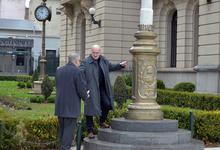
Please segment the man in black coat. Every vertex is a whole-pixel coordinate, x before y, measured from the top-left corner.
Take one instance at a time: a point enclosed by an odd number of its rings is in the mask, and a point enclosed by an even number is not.
[[[124,61],[119,64],[111,64],[106,58],[101,55],[101,49],[99,45],[93,45],[91,55],[85,59],[82,63],[80,67],[84,73],[88,88],[90,89],[90,100],[84,103],[84,112],[86,116],[87,130],[89,134],[88,135],[89,138],[94,138],[93,129],[93,116],[100,116],[100,126],[103,128],[107,128],[110,126],[109,125],[105,123],[109,110],[113,109],[114,105],[113,98],[112,89],[110,81],[109,72],[119,70],[123,68],[127,65],[127,61]]]
[[[80,58],[78,54],[73,54],[69,55],[69,62],[64,66],[57,69],[56,76],[56,94],[55,111],[55,115],[58,116],[59,128],[59,138],[61,146],[60,149],[63,150],[69,150],[71,146],[76,130],[77,119],[80,115],[81,102],[81,98],[82,98],[86,101],[87,100],[89,96],[89,92],[86,88],[86,84],[82,78],[82,75],[79,68],[78,68],[80,64]]]

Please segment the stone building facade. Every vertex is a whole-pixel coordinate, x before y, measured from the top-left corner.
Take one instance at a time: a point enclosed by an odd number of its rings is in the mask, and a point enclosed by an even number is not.
[[[158,37],[156,40],[161,51],[160,55],[158,57],[158,78],[164,81],[167,87],[172,87],[179,82],[191,82],[196,84],[197,92],[205,92],[220,93],[220,77],[219,79],[220,53],[220,12],[220,0],[153,0],[154,18],[153,22],[154,26],[154,30]],[[138,29],[140,9],[140,0],[83,0],[79,1],[71,0],[61,0],[61,4],[63,7],[63,12],[61,16],[61,44],[60,59],[61,65],[67,62],[67,57],[69,53],[75,51],[80,53],[83,58],[90,53],[90,48],[94,43],[101,45],[103,49],[103,54],[110,59],[111,62],[118,62],[124,60],[129,60],[129,65],[128,70],[131,70],[131,61],[132,57],[129,51],[135,41],[134,34]],[[87,10],[92,7],[96,8],[95,20],[101,20],[101,29],[96,25],[91,23],[91,18]]]

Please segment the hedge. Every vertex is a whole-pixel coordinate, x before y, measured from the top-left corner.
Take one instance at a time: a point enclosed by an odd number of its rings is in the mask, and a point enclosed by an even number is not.
[[[32,77],[27,75],[12,76],[3,76],[1,75],[0,77],[0,81],[11,81],[26,82],[31,81]]]
[[[11,149],[33,149],[31,150],[37,149],[58,148],[58,125],[57,120],[55,117],[45,118],[47,119],[29,120],[19,120],[12,117],[7,117],[7,119],[4,118],[0,119],[0,128],[1,132],[0,133],[0,150]]]
[[[42,119],[32,120],[20,120],[10,117],[2,117],[1,112],[1,108],[0,111],[0,125],[1,135],[0,136],[1,140],[0,141],[0,149],[17,149],[21,148],[26,149],[37,149],[54,148],[58,148],[58,125],[56,117],[43,117]],[[194,114],[195,118],[194,129],[194,137],[203,141],[216,142],[216,143],[220,142],[220,111],[204,111],[192,110]],[[162,106],[162,110],[164,113],[164,118],[171,119],[175,119],[179,121],[179,127],[182,128],[189,129],[189,116],[190,108],[180,108],[168,106]],[[114,112],[110,111],[107,121],[111,123],[112,118],[117,118],[125,116],[127,111],[127,107],[130,101],[128,101],[121,107],[116,106]],[[86,136],[85,116],[82,120],[83,124],[83,135]],[[99,119],[95,117],[95,131],[97,132],[98,125],[99,123]],[[5,126],[4,128],[1,126]]]
[[[214,142],[219,143],[220,141],[220,111],[207,111],[197,110],[193,110],[195,120],[194,124],[194,128],[193,133],[194,131],[194,137],[198,139],[202,140],[205,142],[209,141],[210,142]],[[175,119],[179,121],[179,128],[189,129],[189,119],[190,119],[189,115],[190,109],[186,108],[182,108],[167,106],[161,108],[164,113],[164,118],[173,119]]]
[[[215,95],[211,94],[192,93],[188,92],[180,92],[168,90],[159,90],[158,88],[157,93],[157,102],[162,105],[170,105],[180,107],[187,107],[195,109],[208,110],[220,110],[220,96]]]

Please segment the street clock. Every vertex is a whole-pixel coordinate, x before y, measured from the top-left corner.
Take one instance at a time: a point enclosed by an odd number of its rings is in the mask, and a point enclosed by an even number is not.
[[[35,14],[34,12],[35,16],[35,18],[39,21],[46,21],[46,20],[50,21],[51,19],[51,12],[49,8],[44,4],[41,4],[43,5],[39,5],[35,10]]]

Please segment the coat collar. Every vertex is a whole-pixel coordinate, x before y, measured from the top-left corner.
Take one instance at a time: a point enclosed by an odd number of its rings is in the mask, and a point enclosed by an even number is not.
[[[70,65],[76,67],[76,65],[72,63],[69,62],[65,65]]]

